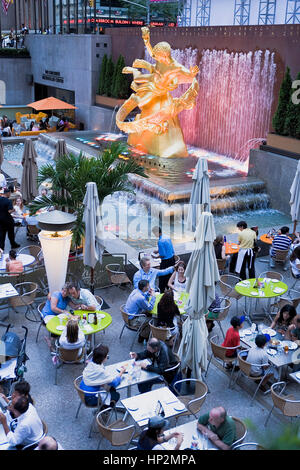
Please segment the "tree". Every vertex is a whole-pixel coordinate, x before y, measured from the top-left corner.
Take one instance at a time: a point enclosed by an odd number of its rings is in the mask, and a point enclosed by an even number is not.
[[[116,64],[114,77],[112,87],[112,95],[116,98],[128,98],[129,92],[129,83],[126,75],[122,73],[122,71],[125,66],[125,62],[124,57],[120,55]]]
[[[284,127],[284,134],[293,137],[297,137],[297,129],[300,124],[300,103],[297,104],[293,102],[292,98],[292,94],[294,90],[292,90],[292,91],[289,102],[287,107],[286,116]],[[296,80],[300,80],[300,72],[299,72],[296,78]]]
[[[289,103],[292,91],[292,81],[289,67],[287,67],[283,81],[280,88],[278,106],[272,121],[273,126],[277,134],[284,135],[284,129],[288,104]]]
[[[118,156],[124,151],[128,152],[128,148],[126,144],[122,143],[113,143],[98,157],[87,158],[81,154],[77,156],[71,154],[65,155],[55,162],[55,166],[48,164],[44,165],[39,169],[38,178],[39,185],[46,180],[52,182],[52,197],[42,196],[39,201],[33,201],[29,206],[31,215],[43,207],[48,209],[52,206],[60,210],[66,210],[77,215],[76,223],[73,229],[73,242],[75,246],[80,246],[84,231],[83,214],[84,210],[83,201],[85,195],[87,182],[95,182],[97,186],[100,205],[105,197],[119,191],[133,192],[133,188],[129,182],[127,175],[131,173],[146,177],[144,169],[140,166],[131,158],[127,161],[118,161]]]
[[[106,70],[105,77],[104,92],[107,96],[111,96],[112,81],[113,79],[115,66],[112,60],[112,59],[111,55],[108,60]]]
[[[103,57],[101,67],[99,79],[99,84],[98,91],[99,95],[103,95],[104,94],[105,84],[105,80],[107,67],[107,63],[108,59],[106,53]]]

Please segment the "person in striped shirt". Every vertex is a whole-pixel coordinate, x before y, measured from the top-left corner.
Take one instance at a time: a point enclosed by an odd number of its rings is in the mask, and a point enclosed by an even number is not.
[[[288,238],[289,229],[287,226],[283,226],[279,231],[278,235],[274,237],[270,251],[270,267],[275,267],[275,263],[273,258],[276,256],[276,250],[287,250],[289,249],[292,242],[291,238],[289,236]],[[286,271],[288,268],[288,255],[285,262],[283,269]]]

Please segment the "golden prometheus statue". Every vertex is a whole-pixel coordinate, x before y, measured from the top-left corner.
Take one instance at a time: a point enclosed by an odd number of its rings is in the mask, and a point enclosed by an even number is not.
[[[196,65],[189,70],[172,58],[170,45],[166,42],[161,42],[152,47],[150,43],[150,33],[148,27],[142,27],[142,36],[148,52],[155,61],[154,65],[144,60],[136,59],[131,67],[124,67],[122,73],[133,74],[133,81],[130,85],[134,92],[124,103],[118,111],[116,117],[116,124],[123,131],[129,134],[128,144],[146,153],[166,158],[171,157],[184,157],[188,155],[178,117],[179,112],[193,108],[199,87],[196,77],[199,70]],[[190,83],[192,84],[180,98],[173,98],[170,92],[174,90],[181,84]],[[138,106],[141,111],[132,122],[125,122],[126,116]],[[138,70],[140,68],[148,70],[150,74],[144,74]]]

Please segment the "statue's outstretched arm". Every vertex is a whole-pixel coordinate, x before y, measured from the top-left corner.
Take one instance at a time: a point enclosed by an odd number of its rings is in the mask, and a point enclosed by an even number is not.
[[[146,69],[147,70],[152,73],[153,73],[154,66],[148,62],[144,60],[140,59],[135,59],[133,63],[133,67]]]
[[[141,28],[142,32],[142,37],[144,41],[144,43],[151,57],[153,57],[153,51],[152,47],[150,43],[150,31],[148,27],[143,27]]]

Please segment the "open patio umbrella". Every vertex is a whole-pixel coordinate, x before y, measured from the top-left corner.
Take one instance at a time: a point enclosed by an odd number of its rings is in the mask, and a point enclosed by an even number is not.
[[[0,169],[3,163],[4,157],[4,152],[3,145],[1,137],[0,138]]]
[[[57,143],[56,144],[56,150],[54,156],[54,160],[57,160],[64,155],[68,154],[65,140],[63,139],[58,139]]]
[[[51,110],[51,111],[55,110],[76,109],[77,109],[75,106],[58,99],[54,97],[49,97],[29,104],[27,106],[32,108],[38,111]]]
[[[38,194],[37,179],[38,174],[37,159],[37,154],[32,140],[28,138],[25,141],[24,150],[22,160],[23,169],[21,183],[21,192],[24,200],[27,203],[31,202]]]
[[[188,215],[187,222],[188,226],[190,230],[195,231],[196,229],[200,214],[204,210],[210,211],[210,192],[209,187],[208,164],[206,158],[199,158],[195,169],[192,177],[193,181],[192,191],[190,198]]]
[[[293,233],[295,233],[296,229],[297,223],[300,219],[300,161],[299,159],[296,172],[292,185],[290,189],[291,196],[290,200],[291,210],[291,214],[292,220],[294,223]]]
[[[203,212],[200,217],[195,236],[196,240],[195,248],[191,255],[186,269],[187,285],[186,289],[189,294],[189,300],[186,307],[188,317],[184,323],[182,329],[182,338],[178,352],[181,359],[181,363],[182,369],[189,368],[192,372],[192,378],[201,379],[201,370],[206,370],[207,366],[207,337],[208,333],[204,315],[208,308],[215,299],[215,284],[219,279],[219,273],[213,246],[213,242],[216,237],[212,213],[208,212]]]
[[[91,290],[94,294],[94,269],[98,259],[102,264],[102,255],[104,250],[104,246],[102,242],[103,236],[103,228],[101,220],[98,193],[96,183],[92,182],[86,183],[86,193],[83,202],[85,207],[84,211],[83,220],[85,224],[84,258],[84,265],[91,267]]]

